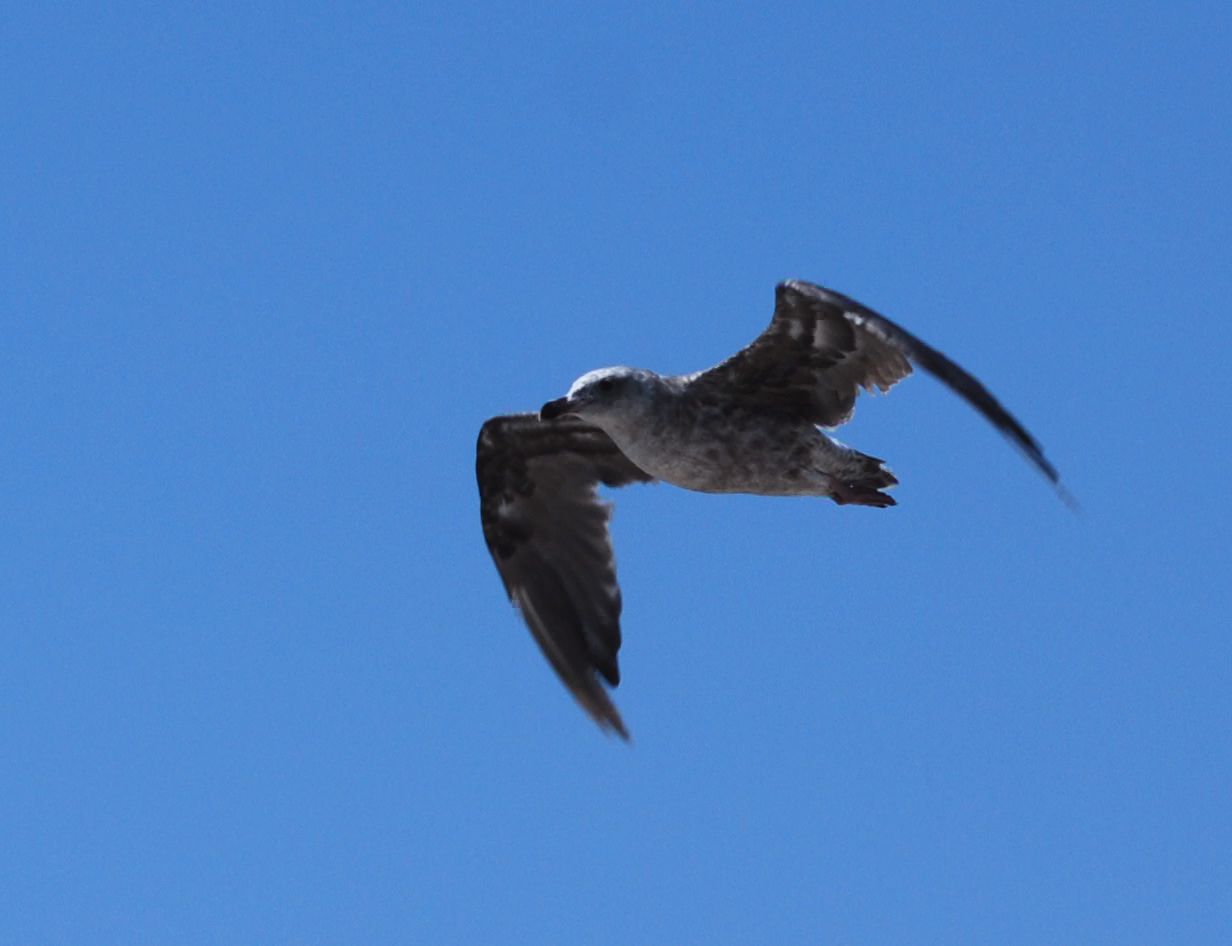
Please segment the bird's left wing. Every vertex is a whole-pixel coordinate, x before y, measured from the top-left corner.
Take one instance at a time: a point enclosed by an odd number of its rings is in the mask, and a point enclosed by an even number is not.
[[[951,359],[885,317],[845,295],[811,283],[792,280],[777,285],[775,311],[770,325],[749,346],[715,367],[691,377],[688,386],[699,394],[711,389],[725,397],[741,398],[788,410],[821,426],[836,427],[850,419],[860,390],[886,390],[913,372],[913,363],[933,375],[966,400],[1011,440],[1068,500],[1068,494],[1058,486],[1059,476],[1035,439],[978,380]]]
[[[571,415],[547,422],[532,413],[493,417],[480,428],[476,466],[484,537],[511,601],[517,606],[545,656],[577,701],[602,727],[628,738],[628,733],[600,678],[612,686],[618,685],[621,599],[608,525],[612,508],[597,495],[598,483],[616,487],[653,479],[629,460],[603,431]]]

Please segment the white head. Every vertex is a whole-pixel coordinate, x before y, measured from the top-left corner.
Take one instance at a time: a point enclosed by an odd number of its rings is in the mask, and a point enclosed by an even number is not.
[[[651,402],[660,379],[651,372],[641,369],[620,366],[598,369],[587,373],[576,380],[565,397],[550,401],[540,411],[541,420],[550,420],[565,414],[575,414],[601,426],[604,419],[623,418],[637,413]]]

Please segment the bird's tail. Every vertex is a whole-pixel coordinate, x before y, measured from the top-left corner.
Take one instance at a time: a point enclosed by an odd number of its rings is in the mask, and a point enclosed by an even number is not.
[[[881,508],[896,505],[896,500],[880,490],[897,485],[898,480],[880,459],[847,448],[841,470],[831,470],[832,484],[830,496],[837,504],[865,505]]]

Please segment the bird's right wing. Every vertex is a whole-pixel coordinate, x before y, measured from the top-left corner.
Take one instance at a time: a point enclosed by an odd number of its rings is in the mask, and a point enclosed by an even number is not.
[[[617,655],[621,641],[620,622],[621,600],[608,524],[612,508],[596,494],[599,483],[615,487],[653,479],[632,463],[602,430],[572,416],[542,422],[535,413],[492,417],[482,426],[478,440],[476,467],[484,537],[511,601],[517,606],[546,658],[580,705],[606,730],[629,735],[599,676],[614,688],[619,682]]]

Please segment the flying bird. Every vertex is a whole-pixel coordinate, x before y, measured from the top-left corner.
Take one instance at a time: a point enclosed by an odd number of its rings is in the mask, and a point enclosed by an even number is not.
[[[699,492],[828,497],[837,503],[881,507],[896,505],[886,490],[899,482],[883,461],[843,445],[822,431],[849,421],[860,390],[885,392],[919,367],[938,378],[980,412],[1017,447],[1067,501],[1071,501],[1037,441],[969,372],[901,327],[845,295],[808,282],[786,281],[777,285],[775,311],[768,328],[746,348],[709,370],[673,377],[631,367],[602,368],[580,376],[565,396],[545,403],[539,412],[496,416],[483,423],[478,439],[476,464],[483,534],[506,590],[550,664],[583,709],[605,730],[629,739],[627,729],[607,690],[619,684],[621,596],[608,526],[612,507],[598,496],[597,487],[661,481]]]

